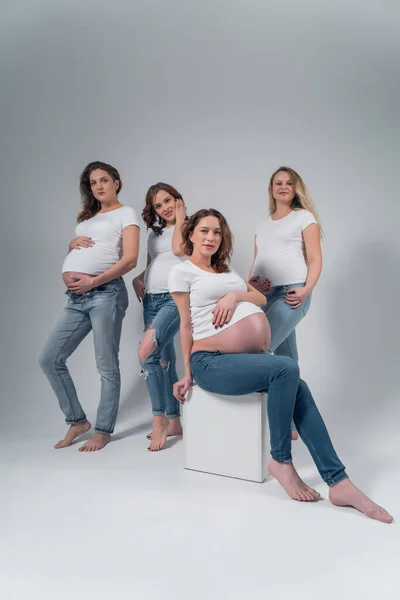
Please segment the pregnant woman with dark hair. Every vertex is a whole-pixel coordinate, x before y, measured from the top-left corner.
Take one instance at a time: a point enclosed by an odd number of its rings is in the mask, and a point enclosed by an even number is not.
[[[282,486],[291,498],[301,501],[317,501],[320,495],[302,481],[294,467],[291,454],[291,422],[293,418],[300,436],[307,447],[322,478],[329,487],[329,498],[336,506],[353,506],[371,518],[389,523],[393,520],[387,511],[377,505],[354,486],[348,478],[343,465],[336,454],[323,420],[307,385],[300,377],[298,364],[289,357],[272,355],[266,352],[270,342],[270,331],[268,321],[260,307],[265,305],[266,297],[243,280],[229,265],[232,248],[232,235],[225,219],[216,209],[200,210],[184,224],[182,248],[189,260],[172,268],[169,278],[169,289],[178,307],[181,321],[180,330],[185,372],[184,377],[174,385],[174,391],[178,400],[183,402],[186,393],[192,384],[192,377],[201,388],[217,394],[244,395],[259,391],[269,392],[267,406],[270,431],[271,458],[269,464],[269,472]]]
[[[80,179],[80,185],[83,207],[77,218],[76,237],[69,243],[69,251],[62,268],[63,280],[67,288],[68,302],[58,323],[52,332],[42,353],[40,364],[55,393],[69,429],[65,437],[54,446],[58,449],[70,446],[75,439],[91,430],[91,425],[87,419],[65,361],[74,352],[85,337],[92,331],[96,363],[101,379],[101,392],[94,435],[81,447],[80,451],[96,451],[102,449],[111,439],[118,412],[120,392],[119,348],[122,323],[128,304],[128,295],[122,276],[136,266],[139,248],[139,225],[135,211],[119,202],[117,197],[122,187],[120,175],[114,167],[102,162],[92,162],[84,170]]]

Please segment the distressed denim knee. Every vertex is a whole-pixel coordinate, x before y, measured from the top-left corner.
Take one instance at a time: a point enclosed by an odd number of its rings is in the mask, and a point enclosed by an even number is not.
[[[152,406],[153,416],[165,415],[169,418],[175,418],[179,416],[179,404],[173,396],[173,385],[178,379],[175,366],[176,360],[173,342],[175,336],[179,329],[179,312],[170,294],[166,292],[157,294],[146,294],[143,302],[144,314],[144,325],[148,335],[145,346],[141,345],[139,349],[139,358]]]
[[[145,381],[148,389],[152,404],[152,412],[154,416],[161,416],[165,414],[164,387],[164,381],[163,370],[160,363],[161,359],[161,352],[158,344],[157,331],[153,331],[152,339],[155,345],[153,349],[144,360],[139,360],[142,368]]]

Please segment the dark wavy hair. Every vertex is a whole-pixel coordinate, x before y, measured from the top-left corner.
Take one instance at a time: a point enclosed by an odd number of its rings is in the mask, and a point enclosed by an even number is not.
[[[217,273],[225,273],[230,271],[229,265],[233,248],[233,236],[225,217],[217,210],[211,208],[209,209],[202,209],[198,211],[185,222],[182,227],[182,248],[187,256],[191,256],[193,252],[193,245],[189,238],[201,219],[210,216],[216,217],[219,221],[221,229],[222,237],[221,244],[216,253],[211,256],[211,264]]]
[[[166,221],[158,216],[153,206],[153,201],[157,193],[162,190],[166,192],[175,198],[175,200],[183,200],[181,195],[172,185],[160,182],[149,187],[145,200],[145,207],[142,212],[142,217],[148,229],[152,229],[152,230],[156,236],[162,235],[163,230],[166,225]]]
[[[77,222],[79,223],[96,215],[99,211],[101,207],[101,204],[93,195],[90,183],[90,175],[95,169],[105,170],[114,181],[119,180],[119,186],[116,192],[118,195],[122,188],[122,182],[118,170],[114,167],[106,163],[99,161],[95,161],[88,164],[83,171],[80,177],[80,189],[82,205],[82,209],[77,218]]]

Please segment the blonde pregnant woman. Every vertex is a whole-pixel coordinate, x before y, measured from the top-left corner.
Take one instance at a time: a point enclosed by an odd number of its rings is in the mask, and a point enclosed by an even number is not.
[[[80,179],[80,185],[83,207],[77,218],[76,237],[69,243],[69,252],[63,264],[62,274],[67,290],[68,302],[58,323],[52,331],[40,358],[40,364],[55,393],[69,429],[65,437],[54,446],[58,449],[70,446],[75,439],[90,430],[91,426],[79,400],[65,361],[92,330],[96,363],[101,379],[101,392],[94,435],[80,448],[81,452],[101,450],[110,440],[113,432],[118,410],[120,394],[119,348],[122,323],[128,304],[127,290],[122,276],[136,266],[139,248],[139,225],[135,211],[119,202],[117,197],[122,187],[120,175],[113,166],[100,162],[92,162],[84,170]]]
[[[322,478],[329,485],[329,497],[332,503],[339,506],[353,506],[371,518],[390,523],[392,519],[388,512],[374,503],[353,485],[335,451],[324,423],[306,383],[300,379],[298,365],[292,358],[267,354],[270,341],[270,331],[267,319],[261,309],[266,301],[265,296],[243,280],[229,266],[232,247],[232,236],[225,218],[216,209],[200,210],[184,224],[182,232],[182,247],[189,260],[172,268],[169,277],[169,288],[179,311],[181,340],[185,370],[185,376],[173,386],[175,395],[180,402],[184,402],[185,395],[192,384],[192,377],[201,388],[218,394],[243,395],[263,390],[268,393],[268,412],[271,454],[268,471],[282,486],[291,498],[301,501],[317,501],[320,494],[303,482],[294,468],[291,455],[291,422],[293,418],[300,436],[307,447]]]

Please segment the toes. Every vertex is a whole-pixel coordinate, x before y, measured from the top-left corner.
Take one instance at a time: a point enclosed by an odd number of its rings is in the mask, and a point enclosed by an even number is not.
[[[311,488],[308,487],[307,490],[308,492],[314,500],[318,500],[320,498],[320,494],[315,490]]]

